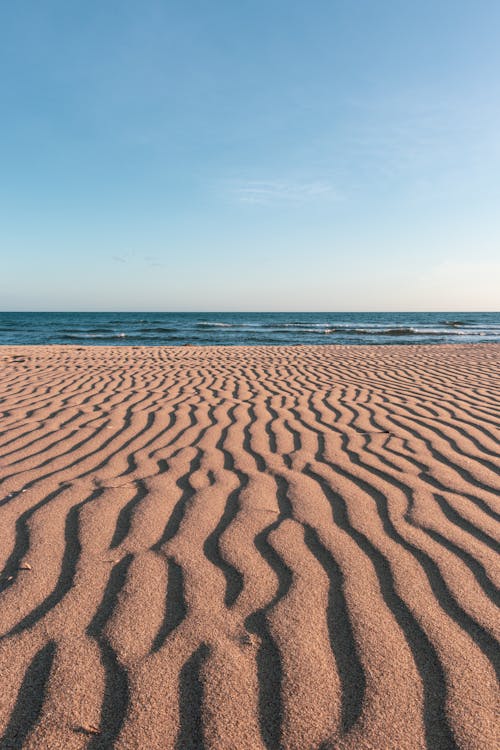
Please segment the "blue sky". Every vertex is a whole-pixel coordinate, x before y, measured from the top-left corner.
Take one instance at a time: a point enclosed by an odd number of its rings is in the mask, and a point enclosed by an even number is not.
[[[22,1],[2,4],[0,12],[0,308],[10,310],[500,310],[500,4],[495,0],[338,0],[299,2],[293,0],[103,1]]]

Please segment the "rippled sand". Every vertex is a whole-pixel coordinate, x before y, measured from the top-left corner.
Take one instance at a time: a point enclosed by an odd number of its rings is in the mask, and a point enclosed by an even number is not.
[[[495,345],[455,346],[162,348],[2,347],[0,357],[0,748],[22,748],[293,750],[494,748],[497,744],[498,618],[500,347]]]

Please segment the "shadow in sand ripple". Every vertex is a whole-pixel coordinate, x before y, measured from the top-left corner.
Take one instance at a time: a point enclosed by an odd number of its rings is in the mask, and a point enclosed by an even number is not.
[[[56,649],[54,642],[48,642],[36,655],[27,669],[19,691],[17,700],[11,715],[9,723],[0,742],[0,750],[21,750],[28,735],[40,716],[44,699],[45,688],[50,672]]]

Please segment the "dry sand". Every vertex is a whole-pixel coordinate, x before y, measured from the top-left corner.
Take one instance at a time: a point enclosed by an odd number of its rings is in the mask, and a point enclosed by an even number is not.
[[[500,346],[351,347],[153,348],[4,347],[0,349],[0,748],[73,749],[79,748],[272,750],[495,748],[497,744],[498,589]]]

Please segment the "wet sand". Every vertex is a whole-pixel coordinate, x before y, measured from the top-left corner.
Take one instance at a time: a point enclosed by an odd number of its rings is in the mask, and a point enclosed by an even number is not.
[[[0,364],[0,748],[63,749],[350,750],[489,749],[498,746],[499,521],[500,503],[500,346],[491,345],[367,347],[1,347]]]

